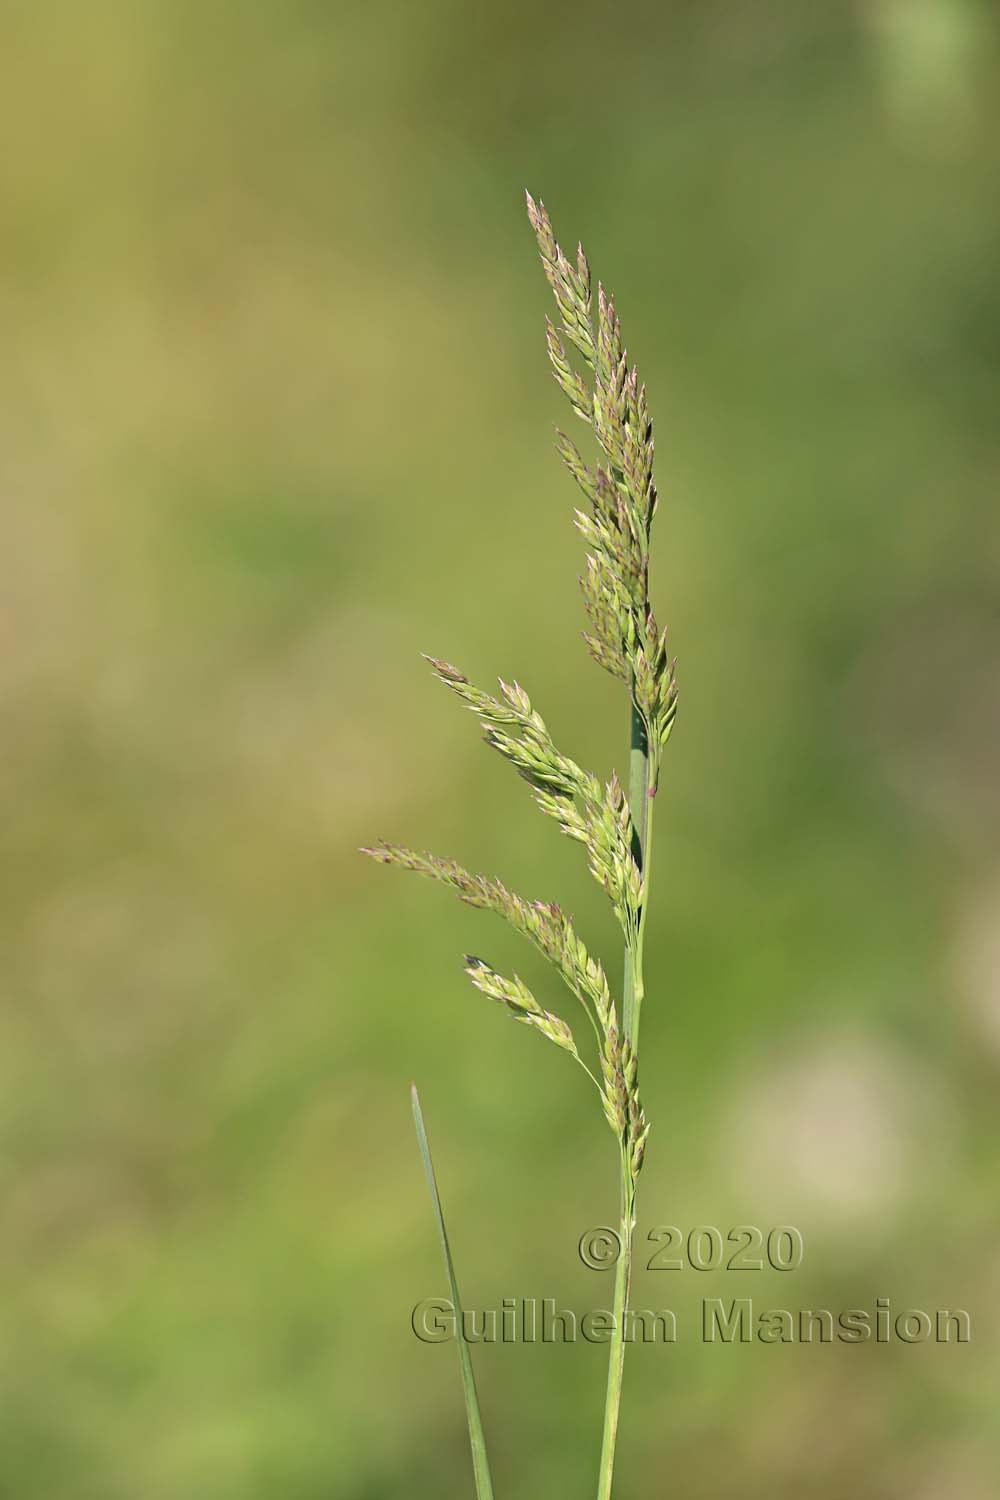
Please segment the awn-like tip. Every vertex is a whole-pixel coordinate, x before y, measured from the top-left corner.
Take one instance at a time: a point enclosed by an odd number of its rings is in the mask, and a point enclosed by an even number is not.
[[[456,684],[468,684],[468,678],[452,664],[440,659],[435,658],[427,653],[421,653],[423,659],[427,662],[438,677],[447,683]]]

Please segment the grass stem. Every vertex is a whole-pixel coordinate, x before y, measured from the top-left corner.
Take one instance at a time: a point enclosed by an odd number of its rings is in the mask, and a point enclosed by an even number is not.
[[[598,1500],[609,1500],[611,1494],[622,1389],[630,1286],[636,1190],[623,1152],[621,1159],[621,1251],[616,1270],[613,1316],[614,1329],[610,1346],[598,1491]],[[647,883],[653,799],[650,795],[650,764],[648,740],[644,720],[633,698],[631,706],[629,804],[633,830],[633,858]],[[643,901],[634,941],[626,943],[622,1017],[625,1040],[636,1050],[642,1000],[644,996],[643,950],[645,915],[648,901]]]
[[[616,1268],[613,1311],[614,1327],[610,1347],[598,1489],[598,1500],[611,1500],[619,1416],[622,1391],[631,1272],[634,1204],[623,1159],[622,1170],[622,1213],[620,1227],[621,1252]]]
[[[640,872],[645,875],[652,815],[652,800],[649,794],[649,749],[646,728],[641,714],[633,697],[631,705],[630,736],[629,808],[633,829],[633,855]],[[645,911],[648,901],[644,901],[640,919],[639,935],[634,948],[626,945],[623,997],[623,1030],[625,1038],[635,1047],[644,988],[642,969],[642,939]]]

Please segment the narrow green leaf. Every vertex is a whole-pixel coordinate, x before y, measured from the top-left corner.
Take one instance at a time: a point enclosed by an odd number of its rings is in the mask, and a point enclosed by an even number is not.
[[[459,1358],[476,1489],[477,1500],[493,1500],[493,1490],[486,1450],[485,1439],[470,1353],[463,1331],[463,1312],[432,1160],[417,1089],[415,1083],[411,1088],[412,1106],[417,1137],[436,1220],[449,1282],[451,1300],[455,1310]]]

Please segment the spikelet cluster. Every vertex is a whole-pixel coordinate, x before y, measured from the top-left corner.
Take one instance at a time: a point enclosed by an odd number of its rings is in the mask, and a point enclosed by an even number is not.
[[[503,1004],[516,1019],[529,1025],[563,1049],[578,1057],[576,1046],[569,1027],[561,1018],[544,1010],[517,974],[509,979],[499,973],[483,960],[471,955],[465,955],[466,972],[475,986],[485,994]]]
[[[600,1057],[602,1080],[602,1101],[606,1118],[621,1144],[624,1159],[633,1182],[641,1169],[649,1127],[639,1099],[637,1058],[628,1041],[620,1037],[615,1021],[605,1035]]]
[[[506,759],[531,786],[536,795],[556,799],[555,808],[542,801],[543,808],[556,816],[559,802],[578,800],[586,804],[600,797],[599,783],[570,759],[558,751],[541,716],[535,711],[527,694],[519,684],[500,681],[501,699],[475,687],[453,664],[425,656],[438,679],[451,689],[481,720],[486,742]]]
[[[468,905],[494,912],[531,943],[550,962],[590,1018],[597,1034],[601,1077],[598,1085],[606,1118],[621,1144],[624,1158],[634,1178],[640,1168],[648,1127],[639,1101],[636,1059],[619,1034],[618,1010],[601,963],[590,954],[566,913],[555,903],[528,900],[514,892],[496,878],[472,873],[453,860],[382,841],[361,851],[379,862],[408,869],[447,886]],[[519,977],[506,978],[482,959],[466,955],[465,970],[479,990],[503,1004],[509,1012],[582,1062],[570,1027],[560,1018],[542,1007]]]
[[[576,414],[591,426],[602,457],[590,467],[566,433],[557,432],[557,451],[589,504],[576,512],[576,524],[588,547],[581,583],[590,629],[583,635],[594,661],[627,684],[644,723],[654,774],[674,720],[677,696],[675,664],[668,655],[666,630],[659,627],[649,601],[649,541],[658,496],[653,473],[654,438],[645,385],[640,383],[636,365],[630,367],[613,298],[599,284],[595,329],[589,265],[581,246],[574,266],[557,243],[545,205],[525,195],[546,276],[554,294],[560,327],[547,320],[547,345],[554,376]],[[587,372],[587,379],[575,368],[564,340],[578,353]]]
[[[602,1030],[607,1026],[614,1006],[606,974],[599,960],[591,956],[566,913],[555,903],[529,900],[512,891],[496,878],[471,873],[456,861],[426,853],[419,853],[400,845],[381,842],[360,851],[382,863],[398,865],[437,881],[452,889],[467,905],[491,911],[502,917],[516,932],[527,938],[555,968],[570,991]]]
[[[608,896],[627,938],[631,937],[642,898],[642,878],[633,856],[633,827],[628,805],[616,773],[605,786],[557,749],[545,724],[521,686],[500,681],[501,699],[476,687],[451,663],[426,657],[439,680],[449,687],[482,722],[486,744],[500,753],[531,786],[536,804],[557,822],[563,833],[586,846],[590,871]]]

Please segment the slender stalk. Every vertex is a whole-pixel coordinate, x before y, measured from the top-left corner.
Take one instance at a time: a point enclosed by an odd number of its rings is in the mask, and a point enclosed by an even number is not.
[[[630,802],[633,818],[638,820],[637,826],[641,829],[638,861],[643,877],[645,894],[639,913],[634,964],[633,1003],[630,1032],[627,1023],[625,1029],[634,1051],[638,1054],[640,1020],[642,1003],[645,995],[644,972],[644,942],[647,914],[649,906],[648,894],[651,876],[652,856],[652,830],[656,788],[650,777],[650,764],[648,753],[644,758],[640,790],[641,806]]]
[[[645,875],[652,813],[652,800],[649,795],[649,749],[645,725],[641,714],[633,698],[631,706],[630,743],[629,805],[633,829],[633,855],[640,872]],[[639,1016],[644,990],[642,967],[642,941],[647,900],[643,904],[639,920],[639,932],[634,951],[631,945],[626,945],[623,997],[623,1029],[625,1038],[635,1047],[637,1037]]]
[[[610,1500],[612,1486],[623,1378],[635,1218],[635,1190],[623,1152],[621,1159],[621,1251],[616,1270],[613,1316],[614,1326],[610,1345],[598,1493],[598,1500]],[[633,829],[633,855],[647,882],[653,799],[650,795],[650,763],[646,729],[641,715],[633,699],[631,711],[631,731],[629,803]],[[633,943],[626,943],[623,1000],[623,1028],[626,1041],[636,1049],[644,988],[643,957],[645,918],[648,901],[644,899]]]
[[[598,1491],[598,1500],[610,1500],[612,1485],[624,1367],[626,1322],[627,1318],[631,1275],[633,1210],[624,1161],[622,1167],[622,1215],[620,1227],[621,1251],[616,1270],[613,1311],[614,1327],[610,1349]]]

